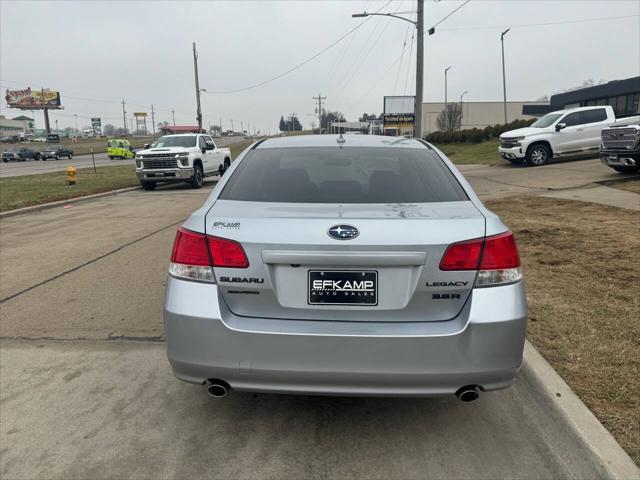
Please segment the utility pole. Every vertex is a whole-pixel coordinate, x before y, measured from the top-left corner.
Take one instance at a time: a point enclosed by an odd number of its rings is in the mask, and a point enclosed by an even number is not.
[[[219,120],[220,132],[221,137],[222,135],[222,120],[220,116]]]
[[[74,114],[75,120],[75,132],[76,138],[78,135],[78,118],[77,114]]]
[[[234,124],[233,119],[230,119],[231,127],[231,131],[234,132]]]
[[[56,134],[59,134],[58,122],[57,118],[55,121],[56,127]]]
[[[417,19],[416,24],[417,32],[417,54],[416,77],[415,107],[414,130],[414,137],[418,138],[422,138],[422,116],[423,94],[424,59],[424,0],[417,0]]]
[[[503,97],[504,117],[504,121],[505,125],[508,122],[507,117],[507,111],[506,88],[506,82],[505,67],[504,44],[504,36],[509,32],[510,28],[501,33],[501,39],[502,61],[503,85]]]
[[[123,97],[122,101],[123,115],[124,133],[125,137],[127,134],[127,124],[126,119],[125,102]]]
[[[322,112],[322,100],[326,100],[327,98],[326,96],[324,97],[323,98],[319,92],[318,97],[312,97],[313,99],[318,101],[317,113],[318,115],[319,125],[319,129],[318,134],[322,134],[321,120]]]
[[[447,129],[448,130],[450,130],[449,119],[448,103],[447,90],[447,74],[448,70],[452,68],[450,65],[449,67],[445,68],[444,72],[445,78],[445,121]]]
[[[175,126],[176,125],[175,120],[175,110],[173,109],[170,111],[172,112],[173,126]]]
[[[197,60],[198,58],[196,48],[196,44],[194,41],[193,44],[194,70],[195,76],[196,100],[197,102],[197,114],[196,118],[198,123],[198,127],[201,132],[202,129],[202,117],[200,97],[200,92],[198,72],[198,65]]]
[[[155,124],[154,107],[152,103],[151,107],[152,123],[152,134],[154,138],[155,136]]]
[[[414,25],[416,29],[417,40],[416,71],[416,87],[414,105],[414,137],[422,138],[422,119],[423,97],[424,58],[424,0],[417,0],[417,16],[415,21],[397,14],[402,12],[392,13],[367,13],[367,12],[352,14],[352,17],[359,18],[378,15],[391,17],[405,21]],[[429,29],[429,35],[435,34],[435,26]]]
[[[243,123],[241,120],[241,132],[244,133],[244,130]]]
[[[293,126],[294,120],[296,117],[296,113],[291,113],[291,120],[289,126],[290,127],[289,130],[292,131],[294,130]]]

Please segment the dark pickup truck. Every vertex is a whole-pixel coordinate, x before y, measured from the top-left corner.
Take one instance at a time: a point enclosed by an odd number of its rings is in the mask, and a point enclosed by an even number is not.
[[[621,173],[636,173],[640,172],[640,126],[637,121],[630,124],[624,125],[618,125],[603,129],[601,133],[601,139],[600,158],[602,163]]]

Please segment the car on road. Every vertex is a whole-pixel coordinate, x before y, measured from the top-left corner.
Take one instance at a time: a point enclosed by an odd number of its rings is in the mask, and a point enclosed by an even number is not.
[[[606,165],[620,173],[640,173],[640,122],[630,123],[606,128],[602,132],[602,142],[600,150],[600,157],[603,164]]]
[[[231,164],[231,154],[229,148],[218,148],[210,134],[179,134],[177,135],[166,135],[157,140],[153,145],[145,145],[144,149],[136,152],[136,172],[142,187],[146,190],[155,190],[157,183],[174,182],[188,182],[195,188],[201,188],[205,177],[218,174],[222,176]]]
[[[109,159],[119,158],[120,159],[134,158],[135,154],[131,145],[129,141],[125,139],[110,139],[107,143],[107,154]]]
[[[177,378],[205,386],[211,396],[224,396],[229,389],[269,392],[337,395],[398,396],[456,395],[463,401],[474,401],[479,393],[511,386],[521,366],[527,319],[527,305],[518,252],[513,233],[483,205],[456,167],[438,149],[419,139],[376,136],[313,135],[260,140],[244,151],[217,185],[203,206],[193,213],[178,230],[171,255],[164,307],[168,359]]]
[[[26,147],[10,147],[2,153],[2,161],[6,163],[6,162],[11,161],[26,161],[27,159],[40,160],[41,156],[40,152],[30,148]]]
[[[616,118],[612,106],[597,106],[593,107],[583,107],[551,112],[534,122],[531,126],[506,132],[500,135],[500,144],[498,150],[501,157],[513,163],[525,163],[531,166],[540,166],[555,158],[564,158],[593,157],[598,155],[601,141],[601,132],[604,128],[621,123],[637,120],[639,116],[630,117],[626,116]]]
[[[73,150],[66,146],[62,145],[49,145],[41,151],[41,159],[46,160],[50,158],[53,159],[58,160],[65,157],[72,160],[73,154]]]

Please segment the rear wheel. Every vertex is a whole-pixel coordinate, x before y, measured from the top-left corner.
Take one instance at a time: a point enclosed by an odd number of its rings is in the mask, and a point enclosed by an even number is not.
[[[203,186],[204,176],[202,168],[198,163],[194,167],[194,174],[191,179],[190,183],[193,188],[198,189],[202,187]]]
[[[71,153],[68,154],[68,159],[71,160],[73,156],[73,154]]]
[[[638,173],[640,172],[640,167],[638,166],[612,166],[613,169],[618,172],[627,174]]]
[[[536,144],[538,145],[533,145],[527,150],[526,159],[527,163],[532,166],[539,166],[544,165],[548,161],[551,156],[550,148],[543,144]]]
[[[156,186],[156,183],[154,182],[141,182],[141,185],[143,189],[147,191],[151,191],[155,190]]]
[[[8,161],[8,159],[3,159],[3,162],[7,163]]]

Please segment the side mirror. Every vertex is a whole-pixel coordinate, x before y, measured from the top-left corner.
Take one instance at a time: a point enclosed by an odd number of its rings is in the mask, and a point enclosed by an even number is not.
[[[148,143],[144,144],[143,147],[144,149],[148,149],[151,148],[151,145]]]
[[[566,127],[566,124],[564,123],[557,123],[555,127],[556,132],[558,132]]]
[[[201,150],[203,154],[205,154],[207,149],[206,148],[202,148]]]

